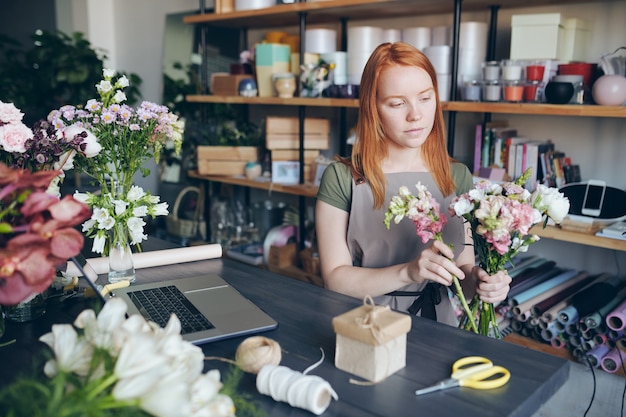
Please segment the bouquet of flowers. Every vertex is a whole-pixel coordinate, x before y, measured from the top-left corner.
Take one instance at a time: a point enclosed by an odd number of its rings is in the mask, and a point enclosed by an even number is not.
[[[416,184],[417,192],[417,196],[412,195],[409,189],[405,186],[400,187],[398,195],[393,196],[384,217],[384,223],[388,230],[392,219],[397,225],[403,218],[408,217],[414,224],[416,228],[416,233],[424,243],[432,239],[436,240],[443,241],[442,232],[443,228],[447,222],[447,217],[440,214],[440,205],[432,196],[425,186],[419,182]],[[453,280],[455,288],[456,294],[465,312],[469,315],[470,310],[457,277],[453,275]],[[472,328],[475,332],[479,332],[472,321]]]
[[[493,274],[513,264],[513,259],[518,253],[527,251],[530,244],[538,241],[539,237],[530,233],[530,229],[535,225],[542,222],[545,226],[550,218],[556,224],[560,224],[569,211],[569,200],[556,189],[539,184],[533,194],[523,187],[531,171],[527,170],[523,175],[514,182],[499,184],[484,180],[477,182],[472,190],[453,199],[449,208],[450,214],[462,217],[470,223],[475,250],[481,266],[488,274]],[[494,305],[482,302],[476,295],[470,303],[470,314],[466,314],[462,324],[465,328],[474,327],[474,322],[477,318],[480,334],[500,337]]]
[[[150,171],[143,165],[152,158],[158,162],[162,149],[168,144],[173,146],[177,155],[181,151],[183,126],[176,115],[170,112],[167,107],[146,101],[142,102],[137,109],[125,104],[126,96],[123,90],[130,84],[126,76],[116,76],[115,70],[103,69],[104,78],[96,87],[100,99],[90,99],[83,108],[67,105],[49,113],[48,120],[67,137],[78,135],[85,137],[92,135],[97,139],[98,146],[93,155],[77,153],[73,163],[76,168],[92,177],[101,188],[102,198],[96,198],[89,192],[86,197],[80,197],[94,209],[94,217],[82,227],[89,237],[94,237],[94,252],[106,254],[110,245],[102,245],[102,241],[109,243],[110,231],[116,223],[124,224],[135,245],[148,237],[138,231],[142,213],[154,216],[167,214],[166,202],[159,205],[159,196],[153,196],[147,191],[131,189],[134,174],[139,171],[146,177]],[[131,201],[138,194],[147,197],[142,200],[142,208],[132,213],[136,200]],[[122,237],[122,232],[111,235],[113,242]],[[100,221],[103,215],[106,221]]]
[[[92,309],[83,310],[73,324],[57,324],[52,326],[52,331],[39,339],[49,347],[54,355],[44,366],[45,379],[22,378],[0,391],[0,407],[9,416],[74,417],[134,416],[181,417],[205,416],[226,417],[235,416],[235,404],[249,410],[254,409],[246,397],[225,395],[226,388],[233,390],[239,377],[228,379],[228,388],[222,383],[219,369],[203,373],[204,357],[202,349],[182,339],[180,320],[173,314],[164,329],[138,315],[125,316],[126,308],[124,301],[115,298],[108,301],[97,316]]]
[[[48,288],[56,276],[56,267],[79,253],[83,245],[83,235],[73,228],[91,215],[87,206],[69,196],[59,199],[59,197],[46,192],[52,180],[59,175],[59,171],[45,170],[33,173],[27,170],[12,168],[0,163],[0,305],[14,305],[26,300]]]

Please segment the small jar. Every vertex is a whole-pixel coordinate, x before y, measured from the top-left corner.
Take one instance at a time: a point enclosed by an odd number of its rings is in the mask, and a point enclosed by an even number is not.
[[[516,81],[522,79],[522,65],[518,62],[514,60],[505,60],[502,64],[502,79],[506,81]]]
[[[481,83],[476,80],[471,80],[473,81],[468,81],[464,83],[461,90],[461,94],[462,100],[467,101],[472,101],[476,102],[481,100]]]
[[[534,62],[526,66],[525,70],[526,74],[526,81],[543,81],[544,77],[545,69],[545,65],[542,63],[537,62],[537,63]]]
[[[501,100],[501,93],[502,87],[500,83],[496,81],[492,81],[483,85],[482,95],[483,101],[492,102],[497,102]]]
[[[541,95],[541,83],[538,81],[532,81],[528,82],[524,85],[523,98],[525,102],[539,102]]]
[[[295,75],[292,73],[279,73],[277,74],[273,74],[274,84],[278,97],[283,98],[293,98],[296,88]]]
[[[501,67],[498,61],[488,61],[483,64],[483,79],[486,81],[495,81],[499,80],[500,76]]]
[[[503,89],[503,95],[504,101],[509,102],[521,102],[523,98],[524,85],[518,81],[509,81],[504,84]]]

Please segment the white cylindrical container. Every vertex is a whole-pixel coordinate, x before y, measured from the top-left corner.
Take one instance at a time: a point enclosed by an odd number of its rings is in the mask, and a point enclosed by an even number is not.
[[[448,26],[436,26],[431,28],[431,46],[446,45],[451,45],[451,28]]]
[[[342,85],[347,83],[348,70],[347,59],[347,52],[340,51],[336,51],[331,53],[321,54],[320,58],[324,61],[328,63],[334,63],[335,66],[333,70],[333,82],[338,85]]]
[[[458,74],[459,86],[464,81],[476,79],[482,79],[482,65],[486,57],[485,53],[480,51],[475,50],[461,49],[459,52],[459,67]]]
[[[438,72],[437,77],[438,89],[439,97],[441,102],[450,101],[450,94],[451,74],[439,74]]]
[[[402,41],[402,31],[399,29],[384,29],[382,33],[381,43],[389,42],[392,43]]]
[[[348,70],[348,84],[360,84],[361,76],[364,68],[371,54],[370,52],[354,52],[348,51],[348,62],[347,66]]]
[[[367,26],[355,26],[348,29],[347,49],[348,54],[355,53],[365,52],[369,55],[376,47],[382,43],[383,29],[379,27]]]
[[[335,52],[337,48],[336,31],[331,29],[318,28],[314,29],[307,29],[305,32],[305,52],[312,53],[321,54]]]
[[[482,54],[486,54],[487,44],[488,27],[487,23],[479,22],[462,22],[460,26],[459,45],[460,49],[476,50],[481,51]]]
[[[404,42],[412,45],[418,49],[422,50],[426,47],[431,45],[431,29],[428,27],[415,27],[411,28],[404,28],[402,31],[402,38]]]
[[[435,69],[438,74],[450,74],[451,70],[451,47],[447,45],[438,45],[436,46],[430,46],[423,49],[424,54],[429,58]]]

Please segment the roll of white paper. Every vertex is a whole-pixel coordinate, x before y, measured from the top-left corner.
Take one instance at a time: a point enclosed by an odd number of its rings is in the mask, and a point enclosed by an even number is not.
[[[487,23],[481,22],[462,22],[460,26],[459,45],[460,48],[468,50],[478,50],[482,53],[486,53],[488,28]]]
[[[365,53],[369,56],[377,46],[381,44],[382,42],[383,29],[379,27],[369,26],[356,26],[348,29],[347,50],[349,55],[355,53],[359,54],[361,53]]]
[[[418,49],[422,50],[426,47],[431,45],[431,31],[430,27],[415,27],[411,28],[404,28],[402,31],[402,38],[404,42],[412,45]]]
[[[334,52],[337,50],[336,39],[336,31],[331,29],[318,28],[316,29],[307,29],[305,33],[305,52],[311,53],[322,54]]]
[[[138,269],[166,265],[218,258],[222,256],[222,248],[220,244],[208,244],[203,245],[177,248],[145,252],[133,254],[134,268]],[[109,267],[109,262],[108,257],[89,258],[87,261],[98,275],[108,273]],[[81,275],[74,263],[68,261],[66,274],[72,276]]]
[[[392,43],[402,41],[402,31],[399,29],[384,29],[382,33],[382,36],[381,43],[387,42],[391,42]]]
[[[437,74],[449,74],[451,71],[451,50],[450,46],[446,45],[439,45],[435,46],[428,46],[423,49],[423,53],[428,57],[435,69]]]
[[[436,26],[431,28],[431,46],[446,45],[451,45],[451,26]]]

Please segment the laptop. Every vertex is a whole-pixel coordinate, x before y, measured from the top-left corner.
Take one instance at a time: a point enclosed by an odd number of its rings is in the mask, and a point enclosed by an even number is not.
[[[127,315],[139,314],[163,327],[169,319],[171,313],[175,313],[181,322],[181,334],[183,339],[197,345],[233,337],[257,333],[277,328],[278,323],[261,309],[240,293],[217,274],[205,274],[193,277],[143,284],[134,284],[128,287],[111,290],[111,296],[123,299],[128,306]],[[83,276],[98,276],[81,254],[72,259]],[[92,284],[91,279],[85,279]]]

